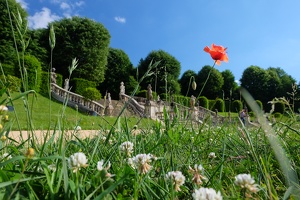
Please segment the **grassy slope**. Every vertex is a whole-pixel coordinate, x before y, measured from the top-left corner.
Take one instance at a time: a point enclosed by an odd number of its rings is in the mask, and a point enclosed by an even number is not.
[[[80,113],[73,109],[68,107],[64,108],[62,104],[48,99],[38,94],[35,98],[33,94],[30,94],[28,98],[28,102],[32,115],[31,114],[34,129],[48,129],[50,123],[50,129],[52,129],[58,125],[63,126],[68,129],[73,129],[78,124],[82,129],[89,130],[89,129],[110,128],[114,123],[116,121],[116,117],[109,117],[91,116],[81,113]],[[15,112],[8,112],[9,116],[13,131],[14,130],[19,130],[18,121],[20,125],[20,129],[25,130],[27,129],[27,113],[22,99],[18,99],[13,102]],[[133,126],[141,119],[130,117],[122,117],[120,122],[127,120],[129,126]],[[146,119],[142,119],[140,123],[144,126],[150,125],[152,122]],[[15,97],[19,94],[15,93],[11,97]],[[8,97],[4,96],[0,99],[2,100]],[[50,120],[50,107],[51,109],[51,123]]]

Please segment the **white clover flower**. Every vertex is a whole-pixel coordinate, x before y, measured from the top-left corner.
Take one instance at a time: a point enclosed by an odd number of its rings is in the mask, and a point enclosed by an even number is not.
[[[213,188],[207,188],[201,187],[203,188],[196,189],[192,195],[193,199],[196,200],[222,200],[222,196],[219,190],[217,193]]]
[[[7,153],[4,153],[1,158],[2,159],[7,159],[8,160],[12,158],[12,156]]]
[[[73,173],[75,173],[79,170],[80,170],[81,167],[86,167],[88,166],[87,161],[88,161],[84,153],[80,152],[76,153],[70,156],[70,157],[68,160],[69,169],[70,167],[73,171]]]
[[[147,174],[145,173],[149,172],[152,167],[149,163],[151,162],[152,156],[151,154],[139,154],[132,158],[129,158],[128,160],[128,164],[133,167],[133,168],[138,170],[138,172],[142,174]]]
[[[216,156],[214,152],[210,152],[208,156],[208,157],[213,159],[217,157]]]
[[[129,156],[131,155],[132,152],[133,154],[133,146],[134,146],[132,142],[128,141],[124,142],[120,145],[119,149],[120,147],[120,150],[124,152]]]
[[[195,164],[193,168],[189,166],[189,168],[188,172],[192,174],[193,176],[192,180],[195,184],[200,185],[202,185],[203,181],[205,181],[208,179],[203,175],[204,173],[204,169],[202,165],[201,164],[199,165]]]
[[[97,169],[98,171],[107,170],[111,167],[111,165],[110,161],[108,161],[107,165],[104,169],[104,160],[103,159],[97,162]]]
[[[0,112],[3,112],[8,111],[8,107],[7,107],[4,105],[0,105]]]
[[[79,126],[76,126],[75,129],[75,131],[81,131],[83,129]]]
[[[173,186],[174,184],[175,190],[176,191],[180,191],[180,186],[184,184],[185,182],[185,177],[182,173],[181,171],[170,171],[172,172],[168,172],[166,175],[166,178],[172,181]]]
[[[238,186],[242,188],[244,188],[250,191],[250,192],[254,192],[254,193],[258,191],[258,187],[257,186],[259,185],[255,184],[255,180],[252,178],[250,174],[240,174],[236,176],[235,177],[235,181],[234,183]]]
[[[48,165],[48,169],[51,171],[55,172],[56,170],[56,165],[54,164],[50,164],[52,165]]]

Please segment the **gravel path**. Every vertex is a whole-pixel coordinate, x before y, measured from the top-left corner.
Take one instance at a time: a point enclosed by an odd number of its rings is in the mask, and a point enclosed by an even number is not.
[[[75,136],[81,139],[83,139],[89,137],[91,138],[96,136],[98,132],[98,130],[82,130],[74,132],[74,130],[70,131],[68,131],[64,132],[64,137],[69,140],[72,139],[76,139]],[[13,139],[18,142],[26,140],[33,135],[32,134],[32,133],[25,131],[19,132],[21,131],[10,131],[8,135],[9,138]],[[36,141],[37,142],[41,144],[46,139],[47,131],[37,130],[35,130],[33,134]],[[59,134],[61,134],[61,132],[56,130],[54,138],[57,139],[58,139]],[[47,137],[47,141],[54,133],[53,129]]]

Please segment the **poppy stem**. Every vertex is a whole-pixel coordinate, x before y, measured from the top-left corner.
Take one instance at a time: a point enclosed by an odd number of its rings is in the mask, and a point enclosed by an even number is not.
[[[212,71],[217,61],[216,59],[211,69],[210,70],[206,79],[203,86],[200,91],[197,97],[197,101],[198,100],[200,96],[203,91],[203,90],[206,85]]]

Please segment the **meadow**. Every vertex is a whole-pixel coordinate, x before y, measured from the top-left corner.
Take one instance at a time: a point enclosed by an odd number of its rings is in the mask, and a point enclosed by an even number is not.
[[[208,118],[203,124],[196,124],[187,119],[186,123],[172,123],[166,111],[164,122],[154,121],[136,125],[139,120],[120,115],[118,119],[113,117],[111,122],[100,117],[86,116],[55,102],[50,102],[53,116],[49,122],[49,112],[45,112],[49,103],[40,96],[32,99],[33,95],[24,95],[14,103],[15,112],[6,111],[5,106],[1,106],[2,125],[1,135],[0,162],[0,199],[298,199],[299,185],[298,177],[299,169],[299,124],[296,117],[290,117],[272,124],[262,122],[259,127],[237,123],[211,124]],[[33,135],[35,127],[42,128],[49,139],[42,144],[37,144],[32,138],[25,141],[15,141],[10,139],[9,132],[19,118],[25,120],[28,110],[32,111],[31,125],[21,122],[20,128],[29,127]],[[92,128],[98,132],[97,137],[81,139],[75,135],[72,140],[67,140],[64,136],[69,129],[75,129],[78,122],[82,123],[84,120],[95,125],[81,125],[85,128]],[[54,135],[50,134],[49,129],[56,130],[59,139],[54,139]],[[27,97],[31,109],[25,109],[24,102]],[[18,104],[21,99],[23,104],[23,115]],[[41,108],[45,116],[41,117]],[[42,106],[37,102],[42,101]]]

